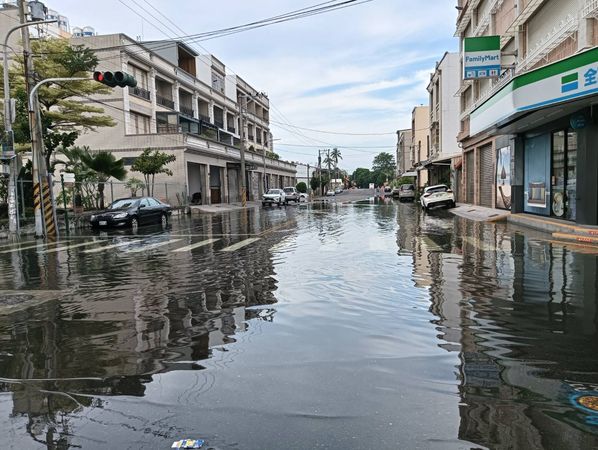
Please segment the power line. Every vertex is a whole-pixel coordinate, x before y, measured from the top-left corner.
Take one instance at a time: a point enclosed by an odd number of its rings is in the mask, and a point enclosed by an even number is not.
[[[327,134],[339,135],[360,136],[375,136],[394,135],[397,133],[395,132],[371,133],[359,133],[345,132],[327,131],[308,128],[296,126],[291,126],[297,129],[320,133]],[[279,124],[279,122],[272,120],[270,122]]]

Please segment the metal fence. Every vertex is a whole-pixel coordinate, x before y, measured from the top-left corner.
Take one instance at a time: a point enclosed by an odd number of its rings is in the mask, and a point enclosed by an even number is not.
[[[105,182],[104,187],[103,198],[105,207],[118,198],[151,196],[161,201],[169,204],[174,208],[181,208],[189,205],[189,200],[186,185],[178,183],[155,182],[153,186],[132,186],[124,182]],[[101,201],[97,183],[82,183],[64,184],[64,190],[60,179],[54,179],[52,193],[55,204],[59,212],[64,211],[66,203],[66,209],[79,213],[100,209]],[[17,199],[19,220],[22,226],[33,222],[33,181],[21,179],[17,181]],[[8,208],[0,202],[0,227],[8,227]]]

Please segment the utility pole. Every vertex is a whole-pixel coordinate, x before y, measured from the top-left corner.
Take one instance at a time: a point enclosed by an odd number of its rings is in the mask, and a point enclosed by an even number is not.
[[[321,165],[321,150],[318,150],[318,164],[319,180],[320,192],[320,196],[323,196],[322,176]]]
[[[331,173],[330,175],[331,169],[330,151],[330,149],[327,149],[327,157],[328,173],[328,177],[330,185],[332,186],[331,179]]]
[[[245,151],[247,143],[246,123],[244,111],[243,106],[241,101],[239,102],[240,116],[240,124],[241,144],[240,148],[241,170],[241,198],[242,206],[246,208],[246,197],[245,174]],[[245,108],[247,109],[248,104],[248,100],[247,96],[244,96],[245,100]]]

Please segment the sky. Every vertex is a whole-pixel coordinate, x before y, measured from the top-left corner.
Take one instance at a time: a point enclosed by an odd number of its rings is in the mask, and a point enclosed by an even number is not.
[[[428,103],[427,83],[436,63],[446,51],[457,51],[458,41],[453,37],[456,20],[455,0],[375,0],[357,6],[202,42],[195,48],[202,53],[212,53],[234,73],[238,74],[255,88],[268,94],[271,106],[270,117],[275,151],[285,160],[316,164],[319,149],[339,148],[343,158],[338,166],[351,172],[358,167],[371,167],[374,156],[384,151],[396,154],[396,130],[410,128],[412,107]],[[187,34],[199,33],[254,21],[316,4],[323,0],[226,0],[219,2],[204,0],[104,0],[100,2],[82,2],[78,0],[45,0],[46,5],[69,18],[71,26],[93,26],[99,34],[122,32],[132,37],[142,36],[144,40],[163,39],[184,34],[158,12],[162,13]],[[293,127],[334,132],[322,133]]]

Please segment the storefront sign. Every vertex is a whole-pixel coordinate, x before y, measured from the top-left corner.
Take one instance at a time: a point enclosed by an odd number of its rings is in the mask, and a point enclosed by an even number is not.
[[[467,80],[483,78],[492,78],[500,76],[501,65],[500,36],[482,36],[484,37],[464,38],[464,48],[463,63],[464,71],[463,78]]]
[[[519,112],[530,111],[567,101],[576,99],[598,93],[598,47],[587,51],[558,62],[524,74],[514,78],[511,82],[470,114],[470,132],[472,136],[486,130]]]
[[[586,119],[584,115],[582,114],[578,114],[571,117],[570,122],[571,127],[575,130],[582,129],[586,127]]]

